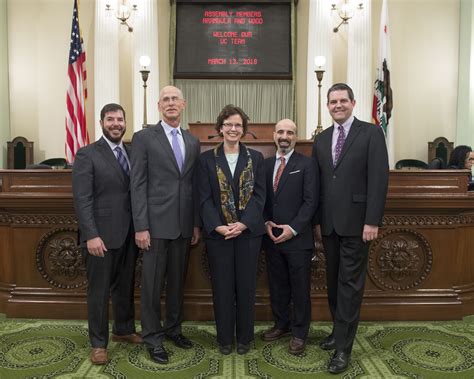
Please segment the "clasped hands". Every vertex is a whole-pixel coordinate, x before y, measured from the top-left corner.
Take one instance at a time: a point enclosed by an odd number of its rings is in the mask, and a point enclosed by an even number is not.
[[[231,239],[236,237],[240,235],[243,231],[247,229],[246,225],[240,222],[233,222],[235,223],[230,223],[226,225],[221,225],[215,228],[215,231],[225,237],[225,240]]]
[[[292,238],[293,238],[294,235],[289,225],[285,224],[278,225],[276,224],[272,221],[268,221],[267,223],[266,221],[266,228],[267,234],[272,241],[276,244],[278,244],[286,241]],[[282,230],[282,232],[277,238],[273,233],[273,228],[278,228]]]

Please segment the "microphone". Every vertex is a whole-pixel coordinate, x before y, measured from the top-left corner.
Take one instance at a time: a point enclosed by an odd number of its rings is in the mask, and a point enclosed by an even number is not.
[[[206,137],[210,140],[218,137],[221,137],[220,134],[216,134],[214,135],[209,135]]]
[[[249,134],[254,138],[252,139],[256,139],[255,140],[259,138],[252,132],[248,130],[246,133],[247,134]]]

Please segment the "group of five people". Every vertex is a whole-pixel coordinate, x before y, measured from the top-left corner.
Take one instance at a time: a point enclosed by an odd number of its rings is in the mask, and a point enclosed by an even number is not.
[[[108,302],[111,295],[114,317],[112,340],[117,342],[144,343],[152,360],[165,365],[169,358],[162,341],[167,338],[180,348],[192,348],[192,342],[182,334],[183,296],[190,246],[198,243],[202,234],[206,247],[211,279],[218,345],[222,354],[231,354],[235,342],[237,354],[245,354],[250,350],[254,335],[255,295],[259,254],[264,245],[274,326],[262,334],[263,341],[274,341],[290,335],[289,354],[300,354],[305,350],[311,319],[310,278],[314,237],[321,239],[325,248],[328,300],[333,322],[333,332],[320,343],[321,348],[335,351],[328,365],[329,372],[338,373],[347,369],[357,328],[365,281],[369,242],[377,237],[382,219],[388,183],[388,161],[384,135],[380,128],[356,119],[352,114],[355,103],[353,92],[347,84],[337,83],[329,89],[327,106],[335,123],[314,141],[312,158],[294,151],[298,129],[293,121],[285,119],[276,123],[273,135],[277,150],[274,156],[264,159],[261,153],[240,142],[248,129],[249,118],[240,107],[225,105],[217,119],[215,127],[223,141],[201,155],[199,140],[181,127],[180,122],[186,103],[180,90],[168,85],[160,91],[158,107],[163,117],[158,124],[135,133],[130,148],[124,145],[122,139],[126,129],[125,112],[119,104],[108,104],[101,111],[102,139],[78,151],[73,168],[73,192],[81,243],[85,258],[89,285],[87,293],[89,331],[92,364],[105,364],[108,360]],[[139,248],[143,250],[141,281],[141,336],[136,333],[134,323],[134,271]],[[162,320],[160,307],[162,289],[166,286],[166,313]]]

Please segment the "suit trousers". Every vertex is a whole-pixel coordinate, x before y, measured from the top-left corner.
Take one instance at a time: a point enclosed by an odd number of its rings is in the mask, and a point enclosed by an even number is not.
[[[333,333],[335,337],[337,351],[342,351],[350,354],[356,333],[360,315],[360,310],[362,302],[367,268],[368,254],[368,250],[369,244],[364,242],[361,237],[357,236],[345,237],[337,235],[334,231],[330,236],[323,236],[323,244],[325,248],[328,301],[333,321]]]
[[[312,250],[310,249],[289,251],[281,250],[277,245],[273,248],[267,249],[266,254],[266,261],[272,312],[276,327],[283,330],[288,330],[291,328],[292,336],[305,340],[308,334],[311,318],[310,280],[311,272],[311,264]]]
[[[107,348],[109,335],[109,319],[108,315],[109,303],[109,297],[111,297],[114,320],[112,332],[117,335],[127,335],[135,332],[134,288],[135,276],[135,262],[139,253],[131,234],[127,238],[123,246],[117,249],[108,249],[103,257],[98,257],[89,254],[87,249],[83,249],[86,265],[88,283],[87,296],[89,336],[92,348]]]
[[[217,341],[221,346],[232,345],[235,334],[238,344],[249,344],[254,338],[255,298],[258,263],[262,236],[251,238],[243,238],[239,237],[228,240],[220,239],[207,239],[206,243],[213,293],[214,310],[217,333]]]
[[[183,318],[183,302],[184,286],[187,270],[191,238],[179,238],[171,240],[151,238],[151,245],[148,251],[144,251],[143,258],[141,285],[141,315],[142,337],[147,347],[154,347],[162,345],[165,335],[172,336],[181,334],[181,325]],[[161,294],[166,280],[166,314],[163,326],[161,322]]]

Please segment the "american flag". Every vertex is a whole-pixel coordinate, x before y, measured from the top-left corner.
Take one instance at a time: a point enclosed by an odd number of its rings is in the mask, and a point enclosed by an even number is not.
[[[72,19],[71,39],[70,46],[68,68],[68,78],[66,104],[67,104],[66,123],[66,142],[65,147],[67,163],[73,163],[77,150],[81,147],[89,144],[89,138],[86,126],[85,107],[85,102],[87,97],[86,78],[87,78],[85,64],[85,52],[83,46],[83,41],[80,30],[79,23],[79,16],[77,4],[77,0],[74,0],[74,5]]]

